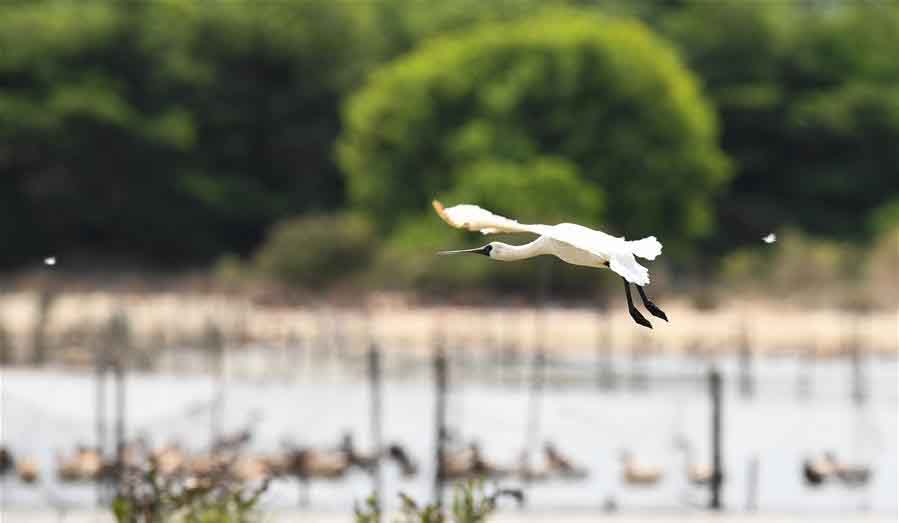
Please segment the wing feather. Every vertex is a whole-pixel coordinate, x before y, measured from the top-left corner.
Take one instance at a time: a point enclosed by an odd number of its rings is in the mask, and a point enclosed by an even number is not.
[[[438,201],[434,200],[432,204],[438,215],[448,224],[453,227],[479,232],[483,234],[510,233],[518,233],[529,232],[540,234],[533,230],[533,226],[523,225],[516,221],[492,213],[475,205],[464,204],[446,208]]]
[[[609,262],[609,268],[614,272],[625,278],[629,282],[641,286],[649,285],[650,281],[648,269],[638,263],[632,254],[627,253],[625,254],[616,254],[610,257]]]

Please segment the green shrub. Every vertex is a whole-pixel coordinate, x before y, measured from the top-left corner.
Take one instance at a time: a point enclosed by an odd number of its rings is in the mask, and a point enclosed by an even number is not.
[[[205,478],[164,478],[158,475],[153,465],[144,469],[127,468],[120,489],[110,507],[116,523],[256,523],[264,520],[256,509],[260,497],[268,487],[268,481],[252,487],[229,478],[223,469]]]
[[[254,264],[262,274],[291,285],[314,289],[320,289],[356,274],[370,263],[376,246],[373,230],[368,221],[358,216],[344,214],[293,218],[276,224],[271,230],[265,242],[254,256]]]
[[[399,518],[395,523],[485,523],[496,510],[498,501],[501,497],[510,497],[516,499],[520,505],[523,501],[523,494],[520,490],[504,489],[495,489],[493,493],[488,495],[485,490],[482,483],[478,481],[469,481],[457,485],[454,490],[452,502],[448,515],[438,504],[429,504],[421,506],[407,495],[400,493],[402,504]],[[382,523],[383,519],[381,509],[375,497],[369,497],[363,507],[357,505],[355,509],[355,523]]]
[[[483,24],[471,31],[434,38],[413,52],[377,69],[366,86],[345,104],[345,127],[338,148],[340,162],[346,174],[352,204],[373,217],[382,231],[389,232],[407,222],[424,220],[432,197],[443,194],[492,202],[497,212],[548,223],[558,216],[633,236],[656,234],[666,243],[666,249],[688,248],[687,241],[712,230],[712,198],[729,177],[727,163],[717,146],[716,117],[700,95],[695,80],[670,47],[637,22],[568,10],[541,14],[517,22]],[[512,191],[529,195],[523,202],[509,203]],[[539,207],[543,201],[553,203],[550,209]]]
[[[859,263],[860,255],[856,247],[843,243],[813,239],[796,230],[788,229],[778,234],[778,242],[768,245],[759,241],[758,246],[737,250],[722,260],[722,275],[725,282],[742,287],[753,287],[757,290],[766,290],[770,293],[784,295],[794,293],[804,293],[809,296],[825,291],[838,289],[859,281],[864,271],[864,264]]]
[[[898,196],[871,212],[869,220],[869,229],[876,235],[886,235],[899,229],[899,197]]]

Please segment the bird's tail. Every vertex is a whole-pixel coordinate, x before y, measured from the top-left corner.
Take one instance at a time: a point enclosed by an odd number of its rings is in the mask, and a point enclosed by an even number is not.
[[[662,253],[662,244],[657,240],[655,236],[651,236],[635,241],[628,241],[627,243],[634,255],[649,260],[653,260]]]

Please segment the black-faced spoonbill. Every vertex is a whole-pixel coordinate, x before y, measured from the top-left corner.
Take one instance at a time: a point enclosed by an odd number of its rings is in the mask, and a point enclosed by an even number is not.
[[[515,261],[546,254],[553,255],[570,264],[599,268],[608,268],[622,277],[629,312],[636,323],[651,329],[653,325],[634,307],[629,284],[635,285],[647,310],[655,316],[668,321],[666,314],[649,299],[642,287],[650,283],[648,270],[636,262],[635,255],[651,261],[661,254],[662,244],[653,236],[634,241],[626,241],[624,237],[614,237],[605,233],[575,224],[565,223],[555,225],[525,224],[494,214],[475,205],[458,205],[445,209],[440,202],[433,200],[433,207],[441,218],[451,226],[485,234],[506,233],[531,233],[539,236],[535,241],[522,245],[511,245],[499,242],[492,242],[482,247],[471,249],[439,252],[440,255],[466,253],[481,254],[500,261]]]

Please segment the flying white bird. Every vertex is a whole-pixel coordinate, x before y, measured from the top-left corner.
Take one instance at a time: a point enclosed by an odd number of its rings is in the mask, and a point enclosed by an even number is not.
[[[647,297],[642,287],[650,283],[648,270],[636,261],[635,255],[651,261],[661,254],[662,244],[653,236],[634,241],[626,241],[624,237],[614,237],[605,233],[575,224],[565,223],[555,225],[525,224],[494,214],[475,205],[457,205],[446,209],[439,201],[434,200],[432,204],[438,215],[451,226],[485,234],[504,233],[531,233],[539,236],[535,241],[522,245],[511,245],[499,242],[492,242],[480,248],[439,252],[440,255],[466,253],[481,254],[500,261],[515,261],[546,254],[553,255],[570,264],[611,270],[623,278],[629,312],[635,322],[651,329],[651,324],[634,306],[629,285],[635,285],[647,310],[655,316],[668,321],[666,314]]]
[[[763,237],[762,239],[765,243],[770,244],[771,244],[777,241],[777,235],[773,233],[769,233],[769,234]]]
[[[52,266],[56,264],[56,258],[54,257],[46,257],[44,260],[44,264],[50,266]]]

